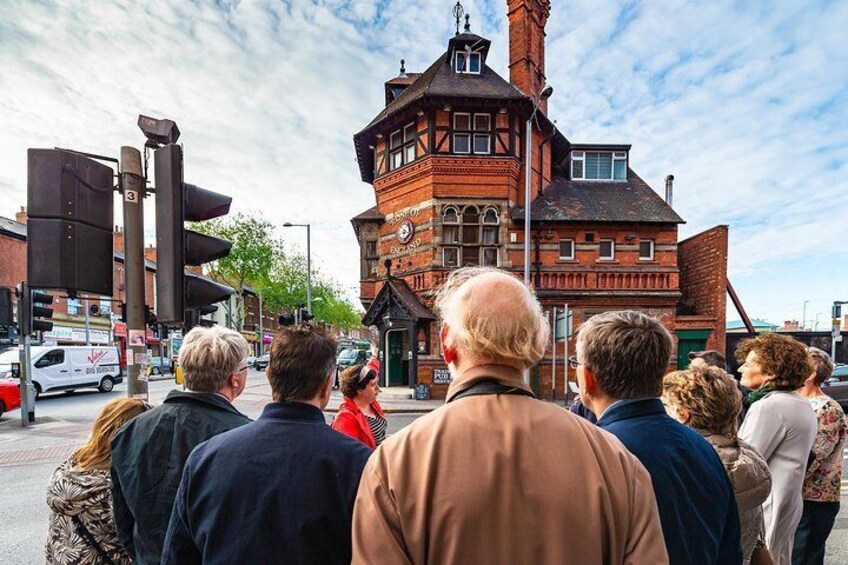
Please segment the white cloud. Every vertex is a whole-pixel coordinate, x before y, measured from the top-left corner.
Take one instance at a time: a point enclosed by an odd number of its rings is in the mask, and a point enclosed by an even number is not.
[[[373,189],[360,181],[351,137],[379,111],[383,103],[382,82],[396,74],[402,57],[409,71],[422,71],[441,53],[453,31],[452,3],[441,0],[319,0],[140,3],[129,0],[80,4],[66,0],[39,2],[6,0],[0,24],[0,213],[10,216],[25,200],[25,148],[61,146],[114,156],[121,145],[143,143],[134,121],[139,113],[176,119],[184,135],[187,180],[234,196],[234,209],[260,211],[277,224],[287,221],[312,222],[314,253],[323,268],[352,289],[358,282],[358,253],[348,218],[374,204]],[[548,26],[547,73],[556,90],[549,111],[572,140],[633,143],[632,166],[657,189],[668,172],[676,174],[676,208],[687,221],[683,237],[722,222],[731,225],[731,276],[743,297],[757,289],[757,273],[798,258],[828,256],[845,263],[846,245],[822,245],[822,239],[843,243],[848,235],[848,192],[845,187],[848,135],[847,52],[840,37],[848,18],[848,4],[835,2],[757,3],[715,2],[627,2],[579,0],[555,3]],[[493,40],[490,65],[507,77],[506,4],[503,0],[465,1],[474,31]],[[762,305],[763,315],[779,319],[796,290],[772,282]],[[835,289],[811,280],[807,291],[827,301]],[[302,236],[285,233],[294,244]]]

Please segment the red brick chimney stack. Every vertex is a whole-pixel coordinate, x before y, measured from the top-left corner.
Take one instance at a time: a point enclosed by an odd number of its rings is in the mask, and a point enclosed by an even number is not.
[[[115,251],[124,252],[124,233],[122,228],[118,226],[115,226],[113,234],[113,246]]]
[[[537,99],[545,84],[545,28],[551,9],[551,0],[507,0],[509,27],[509,66],[511,83],[528,95]],[[547,112],[547,102],[543,101],[539,106],[542,111]]]
[[[19,223],[23,224],[27,224],[27,213],[26,208],[22,206],[20,209],[20,211],[16,212],[15,216],[15,220]]]

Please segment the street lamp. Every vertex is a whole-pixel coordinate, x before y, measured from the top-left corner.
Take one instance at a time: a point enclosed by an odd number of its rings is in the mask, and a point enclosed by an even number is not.
[[[530,206],[532,175],[532,125],[540,103],[546,100],[551,96],[553,89],[550,85],[546,85],[541,92],[538,101],[533,101],[534,106],[532,114],[526,123],[525,177],[524,234],[524,282],[529,288],[530,284]]]
[[[286,228],[293,227],[305,227],[307,235],[307,306],[308,314],[312,316],[312,295],[311,272],[311,255],[310,224],[294,224],[286,221],[282,226]]]

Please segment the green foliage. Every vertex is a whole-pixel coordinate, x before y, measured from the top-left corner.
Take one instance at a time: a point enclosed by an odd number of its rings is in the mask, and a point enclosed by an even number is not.
[[[286,247],[273,232],[273,226],[259,215],[239,214],[222,219],[195,224],[190,227],[196,231],[231,241],[234,245],[229,255],[209,265],[209,275],[231,286],[242,294],[241,290],[245,284],[262,293],[263,305],[270,310],[284,310],[293,311],[298,305],[307,303],[307,262],[305,253]],[[334,325],[346,331],[361,326],[362,313],[344,297],[344,293],[336,281],[318,271],[313,264],[312,277],[313,312],[318,321]],[[238,324],[244,319],[239,315]]]

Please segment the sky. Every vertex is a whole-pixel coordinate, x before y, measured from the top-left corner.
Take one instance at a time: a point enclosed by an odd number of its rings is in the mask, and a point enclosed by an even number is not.
[[[142,146],[144,139],[136,124],[138,114],[175,119],[183,135],[186,181],[233,196],[233,211],[264,214],[292,246],[305,246],[304,230],[281,228],[283,222],[311,223],[313,260],[356,298],[359,278],[358,250],[349,219],[375,204],[373,188],[360,180],[352,139],[384,106],[383,82],[397,75],[401,58],[410,72],[421,72],[443,52],[454,31],[451,0],[243,0],[143,2],[136,1],[3,0],[0,15],[0,215],[11,216],[26,201],[26,148],[55,146],[117,157],[122,145]],[[821,329],[827,329],[832,300],[848,300],[848,55],[843,35],[848,26],[848,2],[817,0],[767,2],[555,0],[547,27],[546,74],[554,90],[548,113],[572,142],[631,143],[631,167],[660,193],[667,173],[675,176],[674,208],[685,219],[681,239],[722,223],[730,226],[729,277],[750,316],[777,323],[802,318],[805,300],[808,325],[818,316]],[[474,32],[493,40],[488,65],[508,79],[506,0],[464,0]],[[153,240],[153,207],[147,201],[146,233]],[[728,320],[739,318],[729,307]]]

